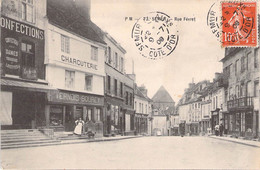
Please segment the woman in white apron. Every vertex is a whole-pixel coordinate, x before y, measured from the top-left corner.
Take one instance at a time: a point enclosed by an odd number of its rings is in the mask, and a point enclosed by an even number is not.
[[[81,118],[78,118],[80,119],[75,121],[76,125],[76,126],[74,130],[74,134],[81,135],[82,135],[82,133],[84,122]]]

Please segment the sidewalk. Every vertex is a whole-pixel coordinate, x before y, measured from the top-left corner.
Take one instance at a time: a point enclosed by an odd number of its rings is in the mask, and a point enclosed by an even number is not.
[[[234,138],[226,136],[220,136],[222,137],[218,136],[214,136],[215,135],[211,136],[207,136],[214,139],[222,140],[235,143],[241,144],[249,146],[256,147],[260,148],[260,142],[258,141],[248,140],[236,138]]]
[[[123,136],[107,137],[103,137],[91,139],[85,139],[69,140],[61,140],[61,143],[59,144],[74,144],[81,143],[96,142],[114,141],[119,140],[129,139],[142,137],[144,136],[139,135],[137,136]]]

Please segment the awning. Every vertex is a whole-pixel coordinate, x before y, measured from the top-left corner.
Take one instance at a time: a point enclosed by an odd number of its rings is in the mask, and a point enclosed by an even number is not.
[[[32,82],[28,82],[16,80],[4,79],[0,79],[1,89],[8,90],[22,90],[31,91],[42,92],[55,91],[58,89],[48,86],[47,84]]]

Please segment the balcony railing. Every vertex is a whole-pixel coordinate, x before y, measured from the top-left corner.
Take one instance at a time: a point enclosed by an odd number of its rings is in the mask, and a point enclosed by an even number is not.
[[[231,100],[227,102],[227,109],[230,110],[235,110],[233,109],[237,110],[242,109],[252,108],[253,106],[253,98],[251,97],[242,97],[240,98],[236,98],[238,99]]]

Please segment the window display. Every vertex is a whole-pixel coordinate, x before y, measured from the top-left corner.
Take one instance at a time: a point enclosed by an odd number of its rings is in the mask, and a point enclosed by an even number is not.
[[[50,125],[53,126],[59,126],[63,125],[63,111],[62,106],[51,106],[50,109]]]

